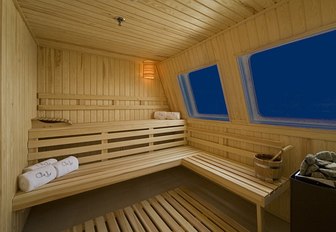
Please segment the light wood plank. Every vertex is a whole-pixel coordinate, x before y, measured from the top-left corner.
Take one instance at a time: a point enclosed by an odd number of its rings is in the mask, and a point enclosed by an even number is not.
[[[93,220],[89,220],[84,223],[84,227],[86,232],[95,232],[94,223],[94,221]]]
[[[116,220],[115,216],[113,212],[112,212],[105,214],[106,221],[110,231],[121,232],[121,231]]]
[[[30,119],[37,116],[36,107],[37,102],[36,97],[37,88],[44,88],[45,84],[37,85],[37,77],[38,49],[35,40],[35,34],[31,33],[24,22],[25,17],[20,16],[22,12],[15,1],[5,0],[0,2],[1,13],[0,26],[1,30],[0,61],[0,71],[1,88],[0,92],[1,100],[1,115],[0,119],[1,129],[0,136],[2,137],[0,144],[1,149],[0,154],[0,180],[1,184],[0,191],[0,203],[1,207],[0,226],[0,231],[22,231],[29,212],[29,210],[13,213],[11,209],[11,200],[17,188],[16,178],[27,164],[26,155],[28,150],[26,145],[27,139],[27,131],[31,126]]]
[[[171,229],[173,231],[184,231],[181,226],[177,224],[175,220],[171,217],[157,201],[156,199],[152,198],[151,198],[148,200],[151,205],[156,211],[160,216],[167,224]]]
[[[190,213],[184,208],[174,199],[167,193],[163,193],[162,195],[166,201],[174,207],[176,211],[177,211],[194,227],[196,228],[190,231],[196,231],[195,229],[203,231],[209,231],[209,229],[207,228],[201,223]]]
[[[132,228],[130,224],[125,215],[124,211],[121,208],[119,211],[118,209],[115,213],[116,218],[119,223],[119,225],[122,231],[132,231]]]
[[[144,209],[147,213],[150,218],[152,219],[155,224],[159,229],[161,231],[170,231],[170,229],[157,213],[155,211],[151,206],[148,201],[142,201],[141,204]]]
[[[135,214],[133,209],[130,207],[126,207],[124,210],[127,217],[132,227],[132,229],[136,232],[145,232],[145,230],[141,224],[136,216],[136,214]]]
[[[225,229],[229,231],[235,231],[235,230],[248,232],[246,231],[249,231],[234,220],[225,214],[221,212],[213,206],[209,204],[194,193],[186,188],[183,188],[179,189],[174,190],[185,199],[193,205],[202,211],[204,214],[218,225]]]
[[[164,207],[166,211],[170,213],[172,216],[185,230],[190,231],[195,231],[195,230],[192,225],[169,203],[166,201],[162,195],[159,195],[155,197],[160,204]]]
[[[142,205],[139,203],[137,203],[132,206],[135,211],[135,212],[142,223],[148,232],[149,231],[158,232],[158,230],[143,209]]]
[[[169,191],[168,193],[178,202],[185,208],[190,212],[192,213],[195,218],[196,218],[203,224],[212,231],[219,231],[222,229],[219,227],[206,217],[203,213],[203,212],[198,211],[198,209],[196,208],[181,197],[174,191]]]
[[[108,230],[106,226],[104,217],[102,216],[95,218],[95,223],[97,232],[108,232]]]

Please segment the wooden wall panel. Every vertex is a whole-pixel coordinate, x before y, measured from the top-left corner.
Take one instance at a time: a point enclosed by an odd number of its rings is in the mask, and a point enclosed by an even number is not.
[[[61,99],[40,99],[41,109],[38,116],[56,117],[60,117],[69,119],[74,123],[102,122],[120,120],[149,119],[153,117],[153,112],[159,110],[168,110],[168,104],[158,75],[152,80],[142,78],[142,63],[139,61],[120,59],[104,56],[69,50],[41,47],[38,48],[38,93],[58,95],[78,95],[79,98],[83,97],[92,96],[92,98],[99,96],[108,97],[114,96],[117,100],[109,99],[69,99],[65,98]],[[62,110],[57,109],[45,111],[43,106],[51,107],[58,106],[67,107],[70,105],[72,108],[80,106],[84,108],[76,110],[70,110],[68,109]],[[114,107],[114,109],[104,109],[101,107]],[[86,110],[87,105],[94,109]],[[154,98],[159,101],[150,100]]]
[[[1,139],[0,168],[0,203],[1,207],[0,216],[0,231],[7,232],[12,232],[21,231],[27,215],[27,211],[23,211],[12,213],[12,199],[16,190],[16,179],[18,175],[27,164],[27,149],[28,131],[31,127],[31,123],[30,119],[36,116],[37,56],[37,47],[33,39],[11,0],[1,0],[0,5],[1,44],[0,49],[1,53],[0,72],[1,115],[0,126]]]
[[[230,122],[211,122],[203,120],[189,120],[189,128],[198,128],[213,132],[227,132],[240,135],[252,136],[258,138],[267,138],[279,140],[285,144],[292,144],[296,147],[284,157],[284,175],[288,176],[299,168],[300,163],[307,153],[314,153],[321,150],[336,150],[336,132],[332,131],[261,125],[250,124],[244,98],[239,70],[237,63],[237,56],[253,51],[282,43],[331,28],[336,28],[336,1],[328,0],[290,0],[288,1],[280,1],[277,5],[257,14],[203,42],[183,52],[160,63],[158,68],[168,99],[171,104],[172,110],[181,111],[184,118],[188,118],[176,77],[181,73],[216,62],[218,63],[225,93],[230,118]],[[217,137],[206,136],[201,133],[191,133],[191,136],[214,142],[245,148],[253,151],[276,152],[259,146],[254,146],[241,142],[224,140],[220,141]],[[269,208],[272,212],[289,221],[289,192],[283,197],[276,202]],[[253,166],[253,160],[217,150],[201,145],[192,143],[192,145]]]

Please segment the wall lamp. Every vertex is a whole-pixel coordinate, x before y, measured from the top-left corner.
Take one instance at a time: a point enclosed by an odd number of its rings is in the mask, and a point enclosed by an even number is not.
[[[150,60],[147,60],[143,61],[143,77],[147,79],[154,79],[155,75],[155,62]]]

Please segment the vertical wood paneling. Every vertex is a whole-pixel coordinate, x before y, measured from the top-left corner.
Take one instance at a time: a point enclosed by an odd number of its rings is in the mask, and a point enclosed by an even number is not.
[[[295,128],[271,126],[255,126],[250,124],[248,113],[246,109],[239,68],[237,64],[237,56],[261,49],[279,44],[330,28],[335,27],[336,21],[336,2],[331,0],[291,0],[280,2],[276,5],[222,32],[206,41],[194,46],[183,52],[160,63],[158,67],[162,77],[165,90],[169,101],[174,110],[182,111],[184,117],[187,117],[182,97],[177,82],[176,74],[212,63],[212,53],[220,67],[222,82],[224,86],[225,96],[230,118],[230,122],[212,124],[212,122],[201,120],[191,120],[188,124],[189,128],[198,128],[213,131],[224,132],[261,138],[269,138],[279,140],[285,144],[293,144],[296,148],[284,157],[284,175],[288,176],[297,169],[307,153],[314,153],[321,150],[336,150],[336,133],[322,130],[317,133],[313,130],[305,130],[304,135],[297,134]],[[254,151],[261,150],[265,152],[271,152],[265,148],[236,141],[218,141],[213,137],[191,132],[191,136],[206,140],[244,148]],[[289,192],[271,205],[270,210],[283,218],[289,220]],[[190,144],[224,156],[253,166],[252,160],[230,154],[197,144]],[[213,51],[204,51],[204,47]],[[256,7],[259,1],[255,1]],[[182,59],[188,62],[181,62]]]
[[[165,96],[158,74],[154,80],[145,79],[140,76],[141,72],[141,63],[138,61],[123,60],[109,57],[74,51],[40,47],[38,51],[38,92],[43,93],[91,95],[124,96],[135,97],[156,97]],[[108,121],[121,120],[148,119],[152,118],[153,110],[135,110],[131,109],[127,110],[122,109],[118,110],[101,110],[58,111],[40,111],[39,116],[61,117],[69,119],[74,123],[84,123]],[[112,100],[77,100],[89,105],[112,105]],[[55,104],[72,105],[78,105],[76,100],[47,100]],[[135,101],[115,101],[114,104],[123,106],[128,105],[140,105]],[[149,105],[155,103],[145,103]]]
[[[16,190],[16,181],[17,177],[27,163],[27,132],[31,125],[30,119],[36,116],[37,69],[37,47],[22,19],[11,0],[2,0],[0,3],[0,11],[1,39],[0,50],[1,54],[0,63],[0,82],[1,106],[0,131],[1,135],[0,170],[0,231],[7,232],[12,232],[21,231],[28,211],[12,212],[12,199]],[[40,72],[44,72],[43,68]]]

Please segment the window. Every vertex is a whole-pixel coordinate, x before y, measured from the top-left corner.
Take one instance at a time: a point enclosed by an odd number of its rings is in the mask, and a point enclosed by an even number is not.
[[[276,47],[240,57],[238,60],[240,67],[249,110],[252,122],[279,125],[284,125],[304,127],[312,127],[328,129],[336,129],[336,64],[335,60],[336,52],[336,30],[333,30]]]
[[[184,100],[189,116],[195,118],[218,120],[228,120],[228,115],[224,97],[223,90],[218,70],[217,65],[213,65],[184,74],[179,75],[178,78],[180,86]]]

